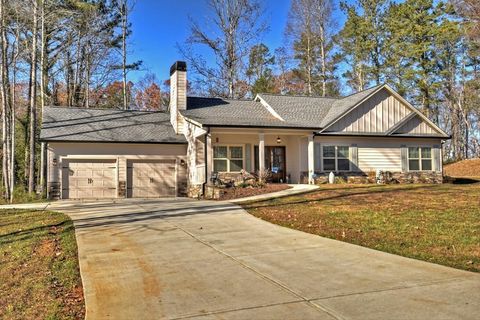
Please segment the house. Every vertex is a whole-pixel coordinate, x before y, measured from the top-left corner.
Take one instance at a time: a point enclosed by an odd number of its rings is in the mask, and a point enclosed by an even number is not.
[[[387,85],[381,85],[341,98],[329,98],[267,94],[259,94],[252,100],[230,100],[219,98],[187,97],[186,63],[178,61],[171,68],[171,92],[170,113],[114,110],[47,107],[44,113],[40,140],[46,143],[48,195],[53,198],[112,198],[135,197],[196,196],[203,192],[213,173],[223,178],[235,178],[241,171],[254,172],[270,170],[273,182],[314,183],[324,179],[331,171],[351,181],[362,181],[378,169],[387,172],[399,182],[429,182],[438,183],[442,181],[442,142],[450,137]]]

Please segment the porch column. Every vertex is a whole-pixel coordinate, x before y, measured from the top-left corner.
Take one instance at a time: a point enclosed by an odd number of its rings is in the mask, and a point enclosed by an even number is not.
[[[262,172],[265,170],[265,138],[263,133],[260,133],[259,136],[259,171]]]
[[[314,170],[314,139],[313,135],[308,137],[308,183],[310,184],[314,184],[314,178],[313,180]]]
[[[206,169],[205,176],[205,182],[210,184],[211,180],[211,176],[213,169],[214,171],[213,164],[213,155],[212,140],[211,133],[207,132],[205,135],[205,142],[204,140],[205,145],[204,145],[206,152],[204,162],[205,160],[205,171]]]

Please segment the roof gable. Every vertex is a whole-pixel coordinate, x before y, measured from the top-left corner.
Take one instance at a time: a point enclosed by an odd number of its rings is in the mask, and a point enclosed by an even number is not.
[[[322,133],[367,134],[379,134],[392,135],[396,134],[411,135],[420,135],[448,137],[449,136],[433,123],[387,85],[383,85],[374,88],[358,103],[352,106],[344,113],[334,120],[322,130]]]

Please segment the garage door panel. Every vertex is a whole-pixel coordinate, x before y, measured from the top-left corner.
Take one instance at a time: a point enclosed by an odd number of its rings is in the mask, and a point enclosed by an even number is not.
[[[64,198],[80,199],[85,198],[116,198],[116,160],[72,160],[67,162],[67,167],[64,167],[64,173],[67,177],[63,181],[67,184],[64,193]]]
[[[170,197],[175,196],[176,192],[175,184],[176,180],[175,160],[164,160],[162,161],[131,161],[129,168],[129,195],[132,197],[146,198],[157,197]]]

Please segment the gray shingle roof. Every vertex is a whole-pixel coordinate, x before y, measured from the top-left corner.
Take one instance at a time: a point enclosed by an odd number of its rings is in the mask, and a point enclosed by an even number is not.
[[[231,100],[218,98],[187,97],[187,110],[180,111],[184,116],[207,126],[240,126],[263,127],[299,127],[294,123],[287,123],[276,118],[259,102],[251,100]]]
[[[338,118],[342,115],[346,113],[356,105],[378,89],[384,85],[379,85],[368,89],[345,97],[340,99],[336,100],[325,117],[322,122],[322,126],[323,128],[330,124],[330,123]]]
[[[219,98],[209,98],[187,97],[187,110],[181,111],[184,116],[207,126],[236,126],[301,128],[312,129],[320,129],[347,112],[357,104],[382,86],[377,86],[343,98],[332,98],[301,96],[291,96],[271,94],[259,94],[259,97],[265,101],[283,120],[276,118],[259,102],[251,100],[231,100]]]
[[[186,143],[186,138],[182,135],[176,135],[170,122],[170,117],[168,113],[160,112],[149,112],[112,109],[91,109],[67,107],[46,107],[44,111],[40,139],[44,141],[78,141],[101,142],[125,142],[148,143]]]

